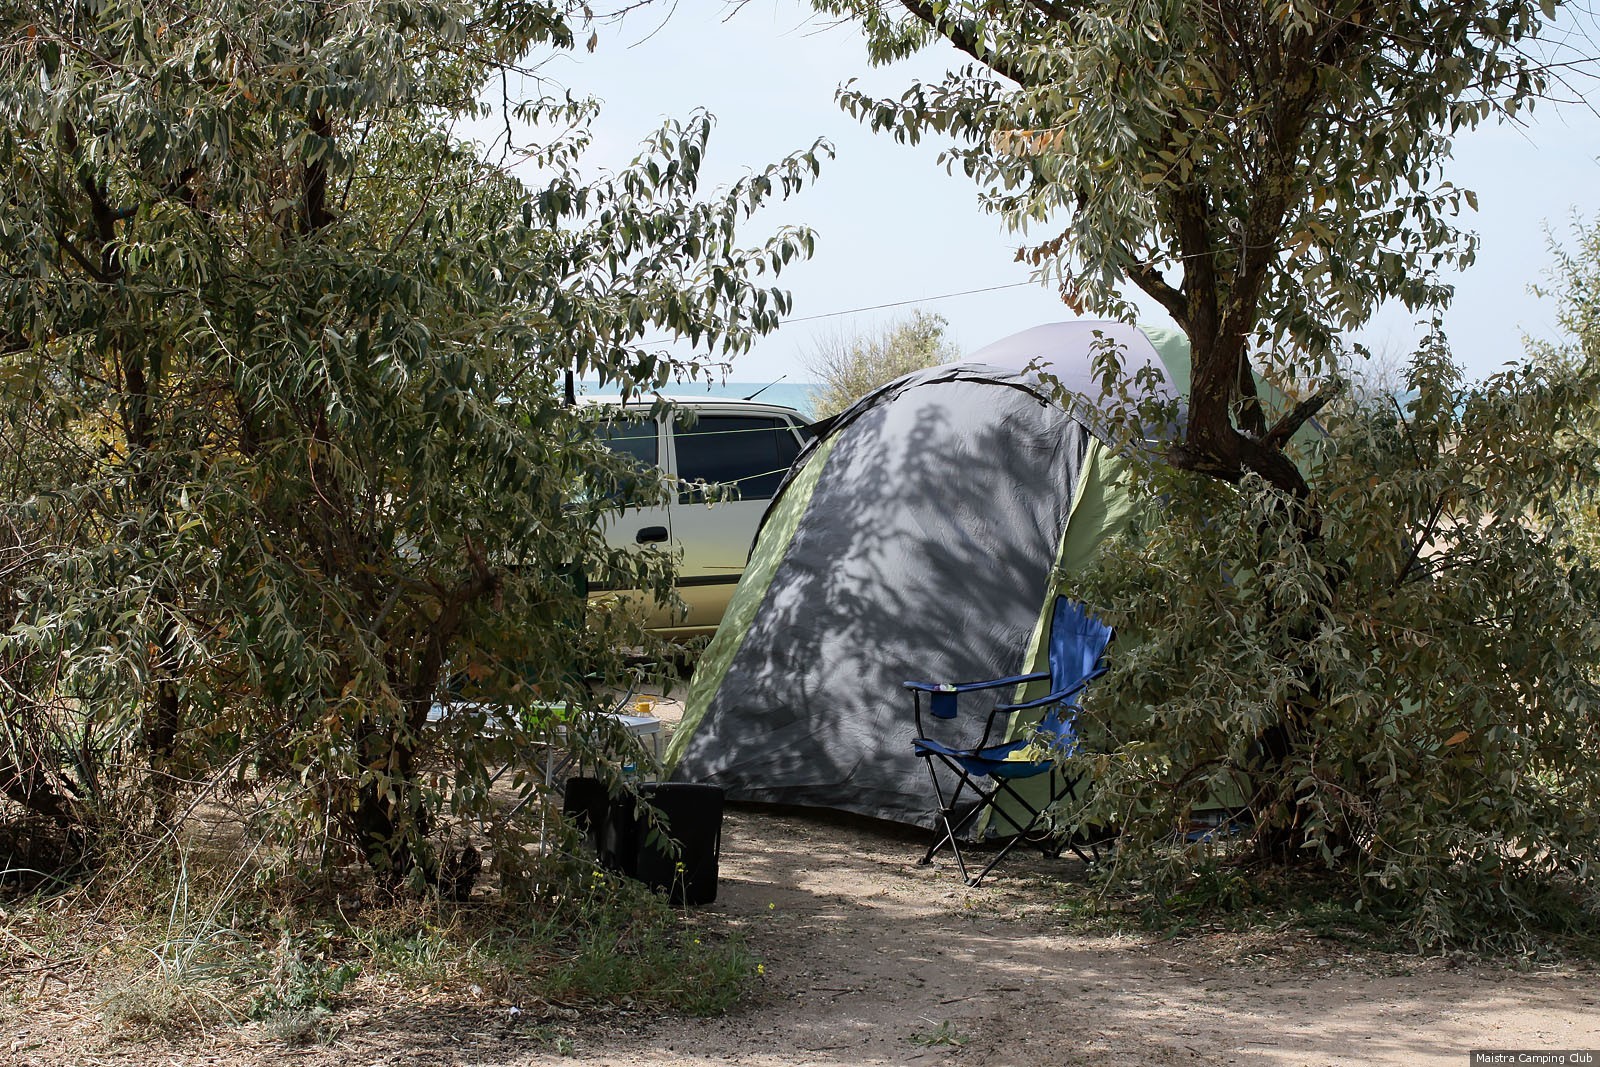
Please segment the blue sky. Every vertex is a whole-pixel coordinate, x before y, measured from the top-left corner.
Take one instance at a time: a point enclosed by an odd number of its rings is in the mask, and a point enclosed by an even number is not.
[[[748,233],[753,237],[785,223],[804,223],[818,232],[817,254],[782,277],[796,298],[793,319],[736,363],[730,377],[742,381],[805,378],[804,356],[828,335],[874,329],[916,306],[945,315],[959,347],[968,351],[1028,326],[1072,317],[1049,289],[1029,283],[1029,271],[1012,260],[1018,239],[978,207],[975,185],[936,166],[937,144],[908,147],[871,133],[838,110],[832,99],[837,85],[851,77],[879,95],[896,95],[917,77],[932,81],[958,60],[954,53],[929,50],[890,70],[869,70],[854,27],[824,25],[798,0],[750,0],[732,13],[718,0],[646,5],[618,25],[600,27],[597,50],[553,57],[540,72],[560,87],[604,101],[587,167],[615,170],[634,156],[638,144],[666,118],[682,118],[699,106],[718,118],[704,173],[709,184],[725,184],[748,170],[826,137],[838,152],[816,183],[793,201],[757,215]],[[1570,235],[1573,216],[1595,217],[1600,119],[1586,106],[1542,104],[1524,129],[1499,124],[1461,138],[1449,180],[1479,193],[1479,215],[1468,222],[1483,238],[1478,264],[1457,279],[1458,297],[1446,323],[1458,359],[1477,377],[1521,355],[1523,333],[1550,338],[1557,332],[1553,307],[1526,291],[1550,265],[1546,225],[1559,237]],[[1409,314],[1400,308],[1381,315],[1363,337],[1374,348],[1404,351],[1415,333]],[[935,297],[1009,285],[1007,289],[941,299]],[[836,314],[901,301],[902,307]]]

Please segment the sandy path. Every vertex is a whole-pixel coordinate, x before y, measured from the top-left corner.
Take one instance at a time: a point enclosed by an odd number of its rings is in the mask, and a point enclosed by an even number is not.
[[[579,1038],[574,1064],[913,1064],[954,1057],[967,1064],[1135,1064],[1198,1063],[1321,1064],[1466,1064],[1469,1049],[1491,1047],[1600,1048],[1600,984],[1592,973],[1451,968],[1446,961],[1384,959],[1378,968],[1360,957],[1332,954],[1315,939],[1274,938],[1271,957],[1230,964],[1217,956],[1251,948],[1235,934],[1171,945],[1131,937],[1072,935],[1051,912],[1043,859],[1021,858],[977,891],[963,888],[950,869],[916,867],[917,840],[830,821],[744,812],[730,817],[723,891],[716,907],[745,930],[767,967],[762,987],[746,1007],[723,1020],[664,1022],[607,1038]]]
[[[493,1067],[550,1063],[578,1065],[740,1065],[1040,1064],[1466,1065],[1471,1048],[1600,1049],[1600,981],[1592,967],[1519,970],[1392,956],[1363,957],[1346,946],[1292,933],[1203,934],[1179,943],[1134,936],[1076,934],[1052,904],[1054,879],[1080,874],[1074,862],[1018,854],[977,890],[965,889],[950,864],[916,867],[926,835],[859,821],[741,808],[726,818],[720,899],[694,914],[709,928],[737,930],[763,962],[764,974],[744,1004],[722,1019],[652,1019],[624,1014],[552,1019],[502,1003],[425,1000],[398,1007],[354,1008],[340,1017],[347,1027],[328,1045],[286,1048],[255,1028],[166,1047],[104,1046],[78,1008],[78,1041],[66,1035],[68,994],[55,1018],[45,1003],[0,1013],[12,1033],[0,1033],[0,1063],[50,1067],[145,1063]]]
[[[494,1067],[535,1064],[606,1065],[738,1064],[753,1067],[959,1063],[973,1065],[1048,1064],[1466,1065],[1470,1048],[1600,1049],[1600,982],[1592,969],[1513,970],[1389,956],[1366,958],[1306,936],[1213,934],[1174,944],[1131,936],[1074,934],[1051,905],[1050,875],[1073,874],[1073,864],[1019,855],[977,890],[966,890],[949,865],[919,868],[920,836],[832,819],[740,809],[727,816],[720,900],[696,913],[707,926],[740,930],[765,967],[757,987],[742,1006],[721,1019],[647,1019],[628,1015],[538,1022],[508,1005],[429,1002],[348,1013],[348,1028],[329,1045],[285,1048],[254,1028],[171,1046],[95,1046],[95,1024],[78,1016],[79,1041],[59,1032],[34,1049],[51,1012],[6,1021],[33,1035],[5,1051],[18,1032],[0,1035],[0,1063],[26,1065],[228,1064]]]
[[[362,1020],[330,1047],[289,1056],[298,1062],[400,1065],[747,1065],[753,1067],[959,1063],[973,1065],[1050,1064],[1466,1065],[1471,1048],[1600,1049],[1600,985],[1593,971],[1569,968],[1522,971],[1389,956],[1368,959],[1306,936],[1213,934],[1181,943],[1070,933],[1050,905],[1049,874],[1069,873],[1072,866],[1021,856],[977,890],[965,890],[949,867],[917,868],[917,837],[836,820],[745,810],[729,813],[720,900],[701,912],[704,922],[740,929],[765,965],[759,986],[743,1006],[724,1018],[571,1022],[537,1033],[507,1025],[505,1005],[474,1013],[392,1012]],[[551,1034],[565,1038],[569,1051],[556,1052]]]

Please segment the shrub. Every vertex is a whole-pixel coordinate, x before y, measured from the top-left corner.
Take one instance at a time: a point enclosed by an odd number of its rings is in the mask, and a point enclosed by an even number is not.
[[[1140,502],[1137,534],[1111,543],[1075,590],[1118,627],[1111,673],[1089,693],[1084,720],[1089,752],[1076,758],[1096,786],[1083,818],[1122,827],[1121,874],[1138,869],[1174,885],[1195,868],[1198,854],[1233,847],[1225,834],[1212,845],[1171,847],[1197,810],[1224,806],[1247,816],[1246,858],[1259,866],[1308,865],[1340,875],[1361,899],[1403,915],[1418,944],[1513,942],[1591,921],[1600,889],[1600,693],[1596,686],[1600,628],[1600,570],[1576,545],[1564,499],[1600,462],[1594,442],[1571,430],[1594,412],[1597,368],[1532,362],[1473,387],[1463,382],[1436,333],[1413,362],[1408,383],[1414,397],[1402,414],[1379,406],[1342,418],[1306,460],[1315,490],[1304,504],[1252,476],[1233,484],[1176,470],[1149,453],[1130,461],[1127,477]]]
[[[7,205],[0,243],[0,803],[84,840],[172,828],[209,789],[270,783],[276,816],[251,828],[300,843],[313,866],[353,848],[391,888],[442,886],[436,835],[450,819],[488,820],[500,866],[520,865],[529,823],[489,800],[490,772],[570,718],[592,713],[645,636],[627,617],[586,613],[578,570],[595,582],[671,596],[665,557],[608,549],[601,531],[607,507],[657,495],[562,399],[563,374],[594,374],[628,394],[652,389],[744,350],[788,304],[767,279],[811,246],[803,230],[746,245],[741,224],[764,200],[794,192],[815,173],[817,155],[803,152],[707,196],[698,184],[711,118],[666,125],[618,175],[589,184],[574,170],[595,105],[562,95],[506,104],[536,140],[523,148],[539,183],[528,186],[451,132],[525,55],[572,48],[581,4],[217,2],[107,0],[89,12],[26,0],[0,14],[0,106],[9,118],[0,156]],[[479,709],[433,724],[432,706],[467,685]],[[663,356],[655,338],[684,338],[693,355]],[[487,727],[484,701],[520,709]]]
[[[806,362],[807,370],[820,382],[812,401],[814,414],[820,418],[840,412],[877,387],[913,371],[955,361],[960,352],[946,336],[947,320],[937,314],[916,310],[908,320],[896,322],[872,334],[838,335],[821,341]]]

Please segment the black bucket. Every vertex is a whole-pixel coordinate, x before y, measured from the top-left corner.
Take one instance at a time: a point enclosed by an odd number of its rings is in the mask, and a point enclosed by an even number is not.
[[[656,889],[667,891],[674,904],[701,905],[714,902],[717,896],[724,793],[718,786],[684,783],[660,783],[643,786],[641,793],[664,820],[664,834],[671,842],[661,840],[663,834],[650,834],[647,824],[638,828],[637,866],[635,877]]]
[[[632,876],[635,870],[636,828],[632,798],[625,794],[613,798],[601,780],[588,777],[568,778],[564,791],[563,815],[595,849],[599,864],[607,870]]]
[[[701,905],[714,902],[717,894],[724,795],[721,787],[686,783],[650,783],[639,787],[639,796],[655,810],[660,832],[653,832],[649,820],[636,813],[636,801],[631,795],[608,796],[603,783],[591,778],[572,778],[566,786],[564,813],[589,835],[602,867],[637,879],[657,890],[667,892],[673,904]]]

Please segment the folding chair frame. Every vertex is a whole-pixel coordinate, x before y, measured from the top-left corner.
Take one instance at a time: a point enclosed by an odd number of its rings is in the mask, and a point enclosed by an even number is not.
[[[938,818],[944,832],[928,849],[917,865],[929,865],[940,850],[948,846],[955,857],[963,880],[970,886],[976,887],[1018,844],[1026,842],[1054,860],[1067,848],[1085,862],[1093,862],[1069,836],[1055,832],[1039,838],[1033,836],[1038,825],[1048,819],[1048,809],[1061,800],[1073,797],[1081,776],[1067,777],[1052,762],[1047,770],[1012,776],[973,773],[959,762],[963,755],[930,750],[917,752],[923,758],[939,804]],[[1010,798],[1029,819],[1016,835],[1011,836],[975,876],[970,874],[959,838],[983,812],[990,811],[1001,796]],[[1037,777],[1038,773],[1049,774],[1049,800],[1037,807],[1015,788],[1012,782]],[[947,791],[933,762],[935,757],[956,776],[956,784]],[[971,752],[982,751],[998,717],[1017,708],[993,710],[983,739]],[[922,689],[912,689],[919,737],[925,736],[922,720]],[[970,807],[957,818],[964,795],[971,798]],[[979,782],[986,778],[995,784],[987,790]],[[1021,679],[1006,679],[994,685],[1011,684]],[[1098,845],[1089,845],[1098,859]],[[1020,764],[1024,768],[1034,768],[1033,762]]]
[[[1052,859],[1068,848],[1087,863],[1092,861],[1070,834],[1055,832],[1037,836],[1038,827],[1049,820],[1050,809],[1060,801],[1074,796],[1081,777],[1062,774],[1052,751],[1039,760],[1019,756],[1038,739],[1071,753],[1077,744],[1074,728],[1078,694],[1108,669],[1103,659],[1104,642],[1110,639],[1109,627],[1099,635],[1102,644],[1079,646],[1096,657],[1077,668],[1087,672],[1075,678],[1058,678],[1055,671],[1071,668],[1067,655],[1056,661],[1055,628],[1062,625],[1069,612],[1079,612],[1079,623],[1095,622],[1080,605],[1058,597],[1052,625],[1052,670],[986,681],[955,684],[904,682],[904,687],[912,692],[917,735],[913,743],[916,756],[924,759],[939,804],[938,821],[943,831],[918,863],[926,866],[945,845],[954,853],[963,881],[974,887],[1021,842],[1028,842]],[[1034,700],[993,706],[979,742],[967,748],[955,748],[929,738],[923,719],[923,695],[928,695],[928,712],[938,719],[956,719],[960,694],[1001,688],[1045,680],[1064,687]],[[1009,821],[1021,828],[975,876],[970,874],[960,840],[981,813],[995,811],[999,799],[1013,801],[1021,810]],[[995,741],[997,725],[1020,711],[1049,708],[1033,737],[1010,741]],[[1048,773],[1049,799],[1036,807],[1013,783]],[[935,757],[957,777],[948,792],[934,763]],[[1098,860],[1100,838],[1085,842]],[[1021,825],[1020,814],[1026,813],[1027,824]],[[964,798],[971,806],[962,811]]]
[[[930,864],[939,851],[948,845],[956,860],[962,877],[967,885],[975,887],[1020,843],[1025,842],[1037,848],[1048,858],[1057,859],[1065,847],[1087,863],[1092,860],[1066,835],[1053,833],[1037,840],[1031,836],[1035,827],[1047,817],[1047,809],[1059,801],[1074,795],[1079,777],[1068,778],[1057,769],[1048,771],[1051,779],[1050,798],[1043,807],[1037,808],[1012,786],[1012,779],[990,777],[995,787],[986,791],[978,784],[978,780],[949,758],[939,755],[940,759],[959,777],[948,798],[931,759],[926,764],[933,787],[940,803],[939,819],[944,831],[917,863],[921,866]],[[970,874],[959,838],[978,816],[989,809],[1003,793],[1030,816],[1027,826],[1009,839],[975,876]],[[975,795],[975,800],[965,814],[953,822],[964,791]]]

